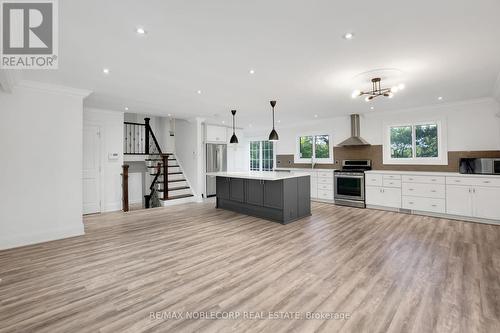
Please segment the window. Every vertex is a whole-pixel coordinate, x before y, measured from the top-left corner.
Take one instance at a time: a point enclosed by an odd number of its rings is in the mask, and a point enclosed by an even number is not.
[[[447,152],[443,125],[443,121],[429,121],[410,124],[398,125],[389,125],[386,129],[386,140],[384,148],[384,164],[447,164]]]
[[[273,142],[269,141],[250,141],[250,171],[273,171],[274,167],[274,155]]]
[[[317,162],[330,162],[333,160],[331,155],[330,142],[330,135],[307,135],[298,137],[297,144],[298,147],[295,159],[300,162],[310,162],[312,158]]]

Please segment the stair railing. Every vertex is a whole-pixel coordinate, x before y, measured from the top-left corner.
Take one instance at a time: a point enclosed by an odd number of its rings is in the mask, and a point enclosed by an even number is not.
[[[155,176],[149,188],[150,190],[150,194],[146,195],[145,196],[145,209],[155,206],[153,200],[157,195],[156,181],[157,181],[161,174],[161,163],[158,163]]]

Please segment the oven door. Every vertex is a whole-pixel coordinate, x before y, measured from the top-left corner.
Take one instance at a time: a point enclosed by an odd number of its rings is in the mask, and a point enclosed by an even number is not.
[[[342,199],[355,200],[364,201],[365,199],[364,175],[349,175],[335,174],[335,198]]]

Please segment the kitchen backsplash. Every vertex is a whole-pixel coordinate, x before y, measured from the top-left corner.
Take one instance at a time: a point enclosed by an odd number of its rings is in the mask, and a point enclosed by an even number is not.
[[[334,147],[334,163],[328,164],[316,164],[315,168],[320,169],[336,169],[341,167],[341,161],[348,159],[368,159],[372,160],[372,169],[377,170],[415,171],[458,172],[460,158],[475,158],[479,157],[496,158],[500,158],[500,151],[448,151],[448,165],[383,165],[383,145],[372,145],[370,146],[340,147]],[[312,164],[304,164],[302,163],[294,164],[294,154],[283,154],[276,157],[277,167],[288,168],[310,168]]]

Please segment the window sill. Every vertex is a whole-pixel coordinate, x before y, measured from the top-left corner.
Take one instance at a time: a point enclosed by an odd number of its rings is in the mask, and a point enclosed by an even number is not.
[[[447,158],[425,159],[426,158],[418,159],[413,158],[403,159],[394,159],[390,158],[388,159],[384,158],[383,160],[383,164],[386,165],[448,165],[448,160]]]

